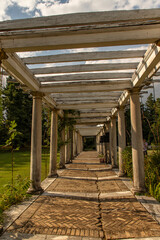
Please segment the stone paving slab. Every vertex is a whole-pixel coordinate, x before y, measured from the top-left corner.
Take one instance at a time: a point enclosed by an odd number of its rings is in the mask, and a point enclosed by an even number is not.
[[[121,199],[114,199],[103,202],[101,202],[101,208],[102,218],[103,228],[105,233],[106,239],[112,239],[112,238],[114,234],[114,239],[124,238],[147,237],[160,236],[160,225],[159,225],[154,221],[152,217],[145,209],[137,200],[135,197],[131,196],[130,197]]]
[[[104,164],[100,165],[80,164],[69,164],[71,167],[79,165],[80,167],[75,170],[70,170],[66,169],[60,172],[60,177],[55,180],[46,190],[44,194],[37,198],[17,219],[8,229],[6,233],[0,238],[3,240],[17,239],[18,240],[24,239],[37,240],[55,239],[68,240],[91,240],[128,239],[160,240],[160,226],[146,210],[147,200],[141,196],[135,197],[129,190],[132,184],[125,178],[118,178],[116,174],[118,171],[112,171],[109,166]],[[96,160],[97,154],[96,152],[83,152],[77,159],[84,161],[91,159]],[[150,213],[154,204],[148,199]],[[93,179],[74,179],[78,176],[80,177],[95,178]],[[72,179],[63,179],[66,177],[72,177]],[[81,166],[86,167],[81,170]],[[158,209],[159,204],[157,204],[157,208],[153,210]],[[101,165],[104,168],[100,169]],[[94,170],[93,167],[97,166]]]
[[[15,239],[18,240],[102,240],[102,238],[97,238],[83,237],[67,236],[48,235],[43,235],[39,234],[33,235],[35,234],[29,234],[13,233],[5,233],[0,239],[3,240],[11,240]]]
[[[94,201],[86,201],[70,199],[61,198],[48,196],[43,195],[38,198],[36,202],[35,202],[14,222],[12,226],[9,227],[8,231],[24,233],[29,234],[35,234],[62,235],[90,237],[103,237],[103,231],[101,230],[101,226],[99,220],[100,215],[98,210],[99,206],[98,202]]]
[[[115,176],[117,177],[116,173],[111,170],[97,171],[91,171],[75,170],[70,170],[66,169],[60,176],[64,176],[77,177],[94,177],[98,178],[102,177]]]
[[[95,183],[95,181],[78,180],[68,179],[64,179],[58,178],[56,181],[47,188],[47,191],[62,192],[80,192],[87,193],[91,192],[92,193],[96,193],[97,191],[97,187]]]

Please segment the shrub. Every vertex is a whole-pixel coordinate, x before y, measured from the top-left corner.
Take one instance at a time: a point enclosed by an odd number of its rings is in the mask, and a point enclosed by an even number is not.
[[[151,155],[146,158],[145,159],[145,182],[147,191],[158,200],[160,200],[160,151],[154,151]]]
[[[124,149],[122,154],[124,166],[124,171],[127,176],[133,179],[133,174],[132,159],[132,150],[131,146],[129,146]]]
[[[2,215],[3,211],[10,207],[11,205],[16,204],[20,202],[26,198],[27,197],[29,197],[29,194],[27,194],[27,191],[30,185],[30,180],[29,180],[26,178],[22,178],[22,176],[20,175],[18,175],[14,183],[14,185],[10,184],[5,185],[3,191],[0,195],[0,222],[2,222]]]

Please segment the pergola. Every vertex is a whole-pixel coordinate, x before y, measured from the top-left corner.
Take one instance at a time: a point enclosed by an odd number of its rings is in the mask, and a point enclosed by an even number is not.
[[[80,111],[73,135],[73,155],[82,151],[82,136],[89,136],[96,135],[98,144],[100,137],[104,131],[110,131],[110,151],[112,166],[117,165],[116,121],[116,116],[118,113],[119,153],[119,175],[123,176],[123,166],[122,151],[126,145],[125,140],[125,132],[124,109],[130,98],[132,135],[132,149],[134,180],[134,191],[140,191],[144,190],[144,166],[142,136],[141,118],[139,96],[141,90],[153,82],[155,76],[159,76],[160,58],[160,9],[100,12],[70,14],[0,22],[0,59],[2,68],[10,75],[18,81],[23,89],[30,91],[33,96],[32,139],[31,144],[31,191],[41,191],[40,177],[41,147],[41,106],[43,100],[51,109],[51,130],[50,153],[50,176],[56,175],[57,135],[57,115],[63,116],[63,110],[71,109]],[[98,48],[122,46],[138,45],[150,44],[147,50],[122,50],[108,51]],[[20,58],[19,52],[36,52],[36,56]],[[63,53],[55,54],[52,50],[64,50]],[[60,164],[64,165],[64,148]],[[50,49],[49,55],[44,53]],[[101,150],[97,143],[97,150]],[[76,49],[82,49],[80,52]],[[64,139],[64,133],[62,133]]]

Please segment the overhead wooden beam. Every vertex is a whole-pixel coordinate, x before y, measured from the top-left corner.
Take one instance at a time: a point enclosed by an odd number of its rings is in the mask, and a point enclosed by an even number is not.
[[[89,109],[87,108],[91,109],[106,108],[106,109],[109,108],[116,107],[117,105],[117,103],[113,102],[114,103],[109,103],[105,102],[107,103],[90,103],[82,104],[84,103],[80,104],[60,104],[56,106],[60,109],[66,110],[67,109],[87,109],[85,108]]]
[[[0,37],[0,47],[4,49],[4,51],[9,52],[21,52],[30,51],[53,50],[68,49],[79,48],[100,47],[111,46],[124,45],[141,44],[145,44],[157,42],[160,38],[160,34],[158,30],[160,28],[160,24],[151,24],[146,25],[130,26],[122,28],[117,27],[115,32],[115,27],[106,29],[107,28],[99,28],[96,30],[93,25],[93,29],[91,30],[86,29],[86,31],[84,34],[84,30],[71,30],[66,33],[66,31],[62,32],[64,33],[55,34],[55,32],[51,32],[49,36],[48,30],[43,32],[38,35],[35,33],[20,35],[18,36],[6,35]]]
[[[134,62],[136,63],[121,63],[103,64],[92,64],[74,65],[68,66],[50,67],[46,67],[31,69],[29,70],[34,74],[47,74],[64,73],[80,72],[84,72],[101,71],[118,70],[135,69],[137,68],[138,62]]]
[[[88,82],[83,82],[73,83],[75,82],[70,83],[60,84],[61,83],[55,84],[57,83],[51,84],[43,84],[40,89],[41,92],[46,93],[65,93],[80,92],[91,92],[96,91],[94,92],[100,91],[104,92],[105,91],[117,91],[126,89],[130,89],[132,86],[131,81],[129,80],[115,80],[111,81],[101,81],[93,82],[92,80],[92,85],[90,81]]]
[[[83,97],[81,98],[86,97],[113,97],[111,96],[115,97],[119,97],[120,96],[122,92],[121,91],[117,92],[119,91],[115,92],[100,92],[96,91],[98,92],[93,92],[85,93],[87,92],[75,93],[53,93],[50,95],[54,98],[68,98],[72,99],[70,98]]]
[[[58,100],[55,102],[59,105],[65,104],[66,105],[67,104],[72,105],[72,104],[76,105],[81,104],[87,104],[90,103],[88,104],[93,103],[108,103],[106,104],[112,103],[110,104],[115,103],[119,102],[118,101],[112,100],[101,100],[97,99],[99,100],[95,99],[97,100],[93,99],[89,99],[91,100],[86,100],[72,101],[67,100],[69,101],[60,101]]]
[[[31,91],[39,91],[40,84],[39,82],[29,70],[21,60],[15,53],[11,54],[9,53],[7,54],[8,58],[6,60],[2,60],[2,66],[5,71],[19,82],[22,84],[26,85]]]
[[[106,118],[90,118],[92,119],[87,118],[85,119],[78,119],[76,120],[76,124],[77,124],[80,123],[78,124],[85,123],[102,123],[106,122]]]
[[[160,67],[160,47],[155,44],[154,44],[150,46],[149,47],[143,59],[139,64],[136,71],[135,72],[132,77],[133,87],[134,88],[141,88],[141,87],[144,82],[146,78],[150,78],[157,72]],[[119,105],[125,105],[130,95],[128,91],[124,91],[120,97],[118,101],[119,103]],[[115,111],[114,112],[115,114]]]
[[[106,112],[108,111],[104,112],[98,112],[100,113],[96,112],[92,112],[84,113],[80,113],[80,115],[76,115],[76,116],[69,114],[68,117],[71,118],[79,117],[81,118],[85,118],[89,117],[87,118],[94,117],[106,117],[111,115],[111,112]]]
[[[98,96],[94,97],[90,96],[91,97],[79,97],[75,98],[77,97],[73,98],[67,97],[68,98],[62,97],[64,98],[53,98],[58,102],[69,102],[67,101],[71,102],[75,101],[73,102],[84,101],[91,101],[89,100],[96,101],[94,100],[100,101],[104,101],[108,100],[109,101],[118,100],[118,97],[107,96],[105,97],[106,96],[102,97],[104,96],[100,97],[96,97]]]
[[[52,28],[70,26],[80,25],[97,24],[124,22],[138,21],[142,22],[148,20],[160,20],[160,11],[159,9],[155,9],[141,10],[137,9],[139,10],[135,10],[125,11],[124,10],[118,11],[94,12],[80,13],[76,13],[45,17],[41,17],[29,19],[14,20],[10,20],[2,22],[0,22],[0,27],[1,31],[20,30],[27,29],[25,30],[32,29],[38,29],[45,28],[43,29]]]
[[[10,75],[14,78],[20,83],[28,87],[30,91],[39,91],[40,85],[39,81],[34,77],[34,76],[24,64],[18,56],[15,53],[11,54],[9,53],[7,54],[8,58],[4,60],[2,60],[2,66],[8,73]],[[46,96],[44,96],[43,99],[50,107],[55,108],[56,104],[52,97]]]
[[[44,83],[45,82],[54,82],[71,81],[75,81],[79,80],[83,81],[88,80],[105,79],[112,79],[131,78],[133,73],[124,72],[120,72],[116,73],[115,72],[111,73],[92,73],[74,74],[69,74],[63,75],[57,76],[59,75],[47,77],[39,77],[38,79],[39,81]]]
[[[82,61],[101,60],[117,59],[132,58],[141,58],[145,54],[145,50],[129,50],[125,51],[108,51],[100,52],[102,51],[96,52],[88,52],[74,53],[60,54],[56,55],[40,56],[30,57],[22,58],[23,62],[26,64],[40,64],[51,63],[70,62]]]

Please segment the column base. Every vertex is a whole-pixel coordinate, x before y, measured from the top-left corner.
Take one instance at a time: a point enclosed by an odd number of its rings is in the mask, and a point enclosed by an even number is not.
[[[113,170],[114,169],[119,167],[116,165],[112,165]]]
[[[3,226],[1,224],[0,226],[0,234],[2,234],[3,230]]]
[[[48,178],[57,178],[58,176],[58,174],[57,173],[53,173],[53,174],[48,175]]]
[[[145,188],[141,188],[140,186],[140,188],[134,187],[131,189],[131,191],[134,195],[138,194],[142,194],[146,192],[146,189]]]
[[[118,172],[118,176],[121,177],[125,176],[125,173],[123,172]]]
[[[40,187],[36,189],[32,187],[30,187],[27,192],[29,194],[35,195],[39,195],[43,193],[45,191]]]
[[[64,164],[60,163],[59,165],[59,169],[65,169],[66,168]]]

